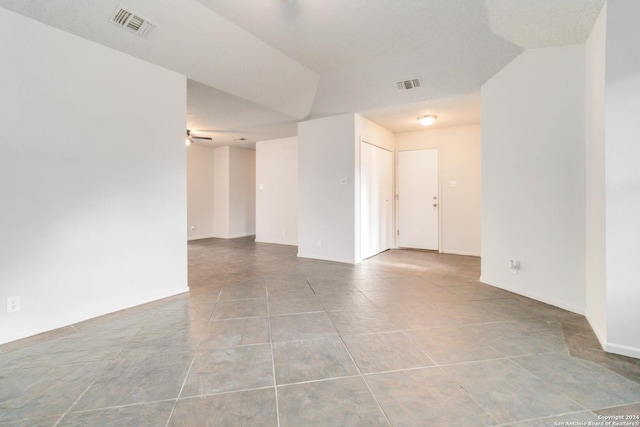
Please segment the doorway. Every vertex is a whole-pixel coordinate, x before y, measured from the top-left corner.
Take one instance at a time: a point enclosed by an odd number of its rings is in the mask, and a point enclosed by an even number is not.
[[[360,147],[360,258],[364,259],[375,255],[388,249],[392,246],[393,228],[393,156],[392,152],[362,141]]]
[[[431,250],[439,250],[439,208],[440,204],[439,193],[438,149],[427,149],[424,150],[400,151],[398,159],[398,247]]]

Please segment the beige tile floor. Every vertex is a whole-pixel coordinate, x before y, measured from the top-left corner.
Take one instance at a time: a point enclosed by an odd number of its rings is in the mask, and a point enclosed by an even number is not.
[[[640,415],[640,360],[603,353],[585,319],[580,316],[479,283],[479,258],[392,249],[357,266],[296,258],[295,247],[253,243],[251,238],[228,240],[210,239],[189,243],[189,293],[98,318],[32,338],[0,346],[0,426],[371,426],[551,426],[568,421],[597,422],[601,416]]]

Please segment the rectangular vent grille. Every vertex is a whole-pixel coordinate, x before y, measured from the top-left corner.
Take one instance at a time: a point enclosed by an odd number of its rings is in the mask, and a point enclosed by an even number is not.
[[[414,79],[409,79],[396,82],[396,84],[397,90],[401,91],[414,89],[419,88],[422,86],[419,78],[412,78]]]
[[[117,26],[129,31],[142,37],[148,39],[152,32],[156,27],[156,25],[149,21],[122,7],[117,7],[110,20],[110,22]]]

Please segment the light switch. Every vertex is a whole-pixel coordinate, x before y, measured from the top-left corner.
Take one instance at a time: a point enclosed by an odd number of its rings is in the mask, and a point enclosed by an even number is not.
[[[458,186],[458,182],[456,180],[452,180],[451,182],[450,180],[450,187],[456,187]]]
[[[259,189],[262,190],[264,189],[264,185],[263,184],[259,184]]]

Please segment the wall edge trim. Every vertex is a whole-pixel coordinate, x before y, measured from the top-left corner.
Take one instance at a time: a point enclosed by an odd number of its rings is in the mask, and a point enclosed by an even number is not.
[[[585,309],[552,299],[542,297],[533,293],[523,292],[519,290],[505,286],[496,285],[491,283],[481,276],[479,281],[488,285],[501,289],[529,298],[533,299],[537,301],[557,307],[577,314],[584,315],[585,313]]]
[[[273,241],[260,239],[256,238],[255,242],[257,243],[274,244],[289,246],[297,246],[297,243],[291,243],[279,241]]]
[[[640,359],[640,348],[638,348],[617,344],[608,342],[604,347],[605,351],[607,352],[625,356]]]
[[[358,264],[353,259],[349,260],[334,258],[327,257],[323,258],[315,256],[302,254],[298,251],[297,256],[299,258],[304,258],[308,259],[319,260],[335,262],[352,265]]]
[[[65,316],[38,323],[22,329],[16,330],[0,335],[0,344],[4,344],[21,339],[48,332],[88,320],[98,317],[152,302],[184,293],[189,291],[188,285],[186,286],[169,291],[161,292],[150,297],[141,298],[122,301],[120,304],[113,304],[112,306],[99,311],[88,311],[69,316]]]
[[[441,253],[446,254],[469,256],[481,257],[481,253],[477,252],[466,251],[448,250],[442,250]]]

